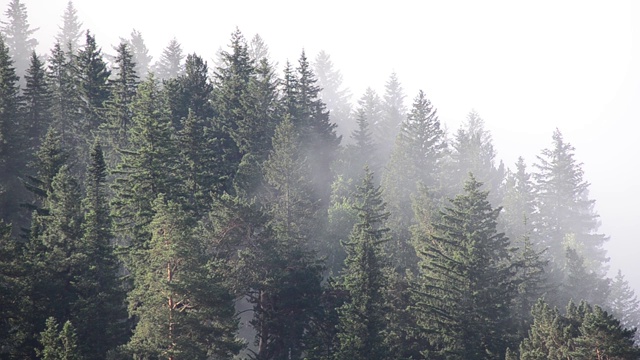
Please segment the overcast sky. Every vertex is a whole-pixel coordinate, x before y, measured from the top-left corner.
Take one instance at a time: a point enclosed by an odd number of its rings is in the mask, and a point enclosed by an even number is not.
[[[176,37],[187,54],[195,52],[206,59],[213,59],[217,48],[228,45],[231,33],[237,26],[248,39],[258,32],[269,46],[272,59],[282,64],[288,59],[295,63],[303,47],[310,59],[324,49],[344,76],[344,81],[356,100],[368,85],[382,92],[389,73],[396,72],[406,92],[408,106],[419,89],[424,90],[450,131],[455,131],[471,109],[477,110],[491,132],[500,158],[511,168],[521,154],[530,165],[542,148],[551,146],[551,136],[556,126],[575,147],[577,160],[584,163],[585,177],[591,184],[591,195],[602,218],[602,231],[612,237],[608,245],[612,270],[622,269],[636,289],[640,289],[638,211],[640,200],[639,168],[640,142],[638,121],[640,117],[640,6],[633,1],[390,1],[380,4],[368,1],[298,1],[246,0],[210,1],[74,0],[85,29],[90,29],[105,52],[111,52],[120,37],[128,37],[133,28],[140,30],[156,61],[171,38]],[[34,36],[40,41],[38,52],[48,54],[58,29],[67,0],[21,0],[27,5],[30,23],[41,28]],[[7,9],[8,0],[0,0],[1,9]]]

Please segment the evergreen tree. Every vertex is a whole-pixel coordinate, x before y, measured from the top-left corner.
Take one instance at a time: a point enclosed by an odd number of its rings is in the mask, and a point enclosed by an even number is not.
[[[13,59],[17,75],[21,77],[29,66],[29,58],[37,45],[38,41],[32,37],[33,33],[39,28],[32,29],[29,24],[26,5],[18,0],[11,0],[8,5],[5,15],[7,20],[2,22],[2,33],[7,46]],[[24,84],[24,79],[20,83],[22,87]]]
[[[237,326],[233,305],[233,299],[224,286],[220,271],[221,264],[214,254],[207,251],[207,244],[195,235],[184,212],[173,202],[166,203],[161,194],[154,202],[154,217],[150,227],[152,235],[148,248],[142,255],[145,259],[146,267],[135,269],[134,288],[129,295],[130,313],[139,319],[127,348],[137,358],[200,359],[208,359],[212,356],[221,359],[232,359],[242,346],[235,337]]]
[[[556,129],[553,135],[553,143],[551,148],[543,150],[535,165],[536,171],[533,176],[536,181],[537,205],[539,212],[538,222],[534,225],[538,230],[541,245],[549,248],[548,255],[556,267],[563,268],[566,247],[572,247],[583,257],[587,268],[603,276],[606,271],[606,253],[602,246],[609,239],[604,235],[597,232],[600,224],[597,214],[594,210],[594,200],[589,199],[589,183],[584,180],[584,172],[580,164],[574,158],[574,146],[564,141],[562,134]]]
[[[46,360],[82,360],[84,357],[79,353],[75,329],[70,321],[66,321],[63,326],[62,330],[58,331],[59,326],[54,317],[49,317],[46,322],[46,328],[40,335],[39,341],[40,341],[42,348],[37,350],[39,359]]]
[[[386,314],[388,309],[385,303],[385,291],[388,285],[388,280],[385,274],[385,257],[382,246],[383,242],[387,241],[389,229],[385,226],[385,222],[389,215],[385,208],[385,204],[382,199],[380,188],[373,185],[373,174],[365,168],[365,175],[358,189],[358,202],[354,207],[358,212],[358,222],[354,227],[349,240],[344,243],[347,251],[347,257],[345,261],[345,269],[342,281],[345,289],[349,294],[349,300],[337,310],[340,317],[338,329],[338,337],[340,346],[337,352],[337,359],[355,359],[369,360],[394,358],[389,352],[388,344],[385,340],[385,332],[387,327]]]
[[[60,43],[56,43],[49,58],[48,75],[48,81],[52,95],[52,111],[53,123],[55,127],[62,136],[66,144],[77,144],[78,140],[76,136],[78,127],[80,126],[80,95],[77,86],[77,73],[74,69],[75,65],[75,55],[64,51],[63,47]]]
[[[575,302],[584,301],[602,306],[606,305],[606,301],[609,291],[610,280],[603,277],[593,270],[588,268],[585,263],[584,257],[578,253],[575,249],[569,247],[566,251],[565,267],[562,272],[564,277],[556,294],[550,300],[557,304],[565,303],[572,299]]]
[[[415,308],[418,324],[428,339],[428,346],[423,349],[423,355],[428,358],[491,359],[501,358],[506,350],[506,340],[511,330],[509,326],[509,306],[514,299],[513,274],[510,266],[511,256],[508,239],[502,233],[497,233],[497,219],[501,209],[493,209],[488,200],[488,192],[480,190],[482,184],[471,175],[464,187],[465,192],[451,201],[451,206],[444,209],[440,220],[433,223],[433,229],[415,240],[422,258],[415,296]]]
[[[82,204],[84,216],[82,227],[82,237],[78,239],[79,257],[84,260],[81,276],[75,280],[75,286],[79,294],[78,301],[74,308],[74,320],[78,324],[78,337],[80,341],[80,348],[85,356],[92,359],[105,359],[107,353],[123,343],[126,332],[123,321],[127,317],[124,305],[124,295],[118,278],[119,264],[116,259],[112,243],[111,222],[108,203],[106,184],[107,169],[100,144],[96,142],[91,149],[86,186],[87,193]],[[91,321],[80,321],[83,319],[91,319]]]
[[[63,48],[69,51],[69,53],[74,54],[78,51],[80,43],[79,42],[83,32],[82,29],[82,23],[78,20],[77,11],[72,1],[68,1],[68,2],[62,17],[63,22],[59,29],[60,30],[56,38],[56,42],[62,45]]]
[[[324,103],[329,114],[332,122],[337,125],[337,132],[341,137],[346,138],[356,129],[355,124],[351,118],[350,94],[349,90],[343,87],[343,77],[339,70],[336,70],[329,54],[322,49],[315,58],[314,66],[318,87],[320,88],[319,97]]]
[[[133,112],[131,105],[136,94],[139,79],[135,69],[136,65],[133,60],[133,56],[128,45],[123,42],[117,47],[117,55],[115,59],[114,69],[116,73],[115,79],[111,80],[111,94],[109,100],[104,103],[105,109],[106,123],[101,127],[109,133],[107,137],[112,151],[118,149],[122,149],[127,147]]]
[[[473,173],[477,178],[485,184],[486,189],[490,191],[490,200],[493,205],[502,203],[501,187],[504,177],[504,167],[502,163],[496,166],[495,161],[496,153],[493,147],[491,135],[484,127],[484,122],[475,111],[471,111],[468,115],[466,121],[458,130],[452,143],[453,150],[452,157],[451,172],[448,176],[451,180],[448,182],[454,187],[449,189],[449,192],[453,192],[463,184],[469,172]]]
[[[313,196],[320,200],[323,207],[328,206],[331,192],[330,187],[333,176],[330,166],[336,158],[337,152],[341,139],[335,132],[336,124],[331,122],[325,105],[320,98],[320,89],[317,84],[317,80],[303,51],[299,60],[299,65],[296,69],[297,76],[290,71],[285,70],[284,95],[284,102],[285,108],[301,138],[301,142],[305,145],[306,155],[312,172]]]
[[[78,53],[76,62],[79,85],[78,83],[82,115],[82,123],[78,130],[80,137],[89,142],[92,138],[91,132],[96,131],[103,121],[102,111],[105,103],[110,97],[109,78],[111,74],[104,60],[100,49],[96,43],[95,38],[88,30],[86,33],[86,42],[84,46]],[[82,150],[89,146],[83,144]]]
[[[419,183],[424,184],[433,198],[433,202],[437,203],[442,200],[436,198],[435,194],[440,192],[443,182],[442,171],[446,147],[445,135],[442,129],[435,109],[421,90],[415,99],[411,110],[402,126],[389,162],[384,173],[382,183],[388,203],[393,215],[390,222],[394,237],[395,243],[391,245],[392,251],[396,264],[401,270],[408,269],[415,269],[417,262],[414,250],[409,241],[410,235],[408,230],[413,218],[413,212],[411,206],[411,200],[417,193]]]
[[[505,190],[503,203],[504,213],[501,217],[507,236],[512,239],[520,239],[527,235],[532,234],[532,223],[537,222],[532,220],[536,215],[535,201],[534,184],[531,178],[531,174],[527,172],[526,165],[523,158],[519,156],[516,166],[516,172],[507,171],[504,188]]]
[[[255,64],[258,64],[265,60],[269,63],[269,57],[270,57],[268,44],[267,45],[259,34],[255,34],[251,40],[248,45],[248,50],[250,57]]]
[[[130,247],[132,258],[127,261],[135,261],[137,249],[146,248],[151,237],[148,227],[154,215],[152,205],[159,194],[165,194],[168,199],[177,199],[178,193],[176,168],[177,152],[171,136],[172,130],[167,104],[154,77],[150,77],[141,83],[132,105],[134,110],[128,148],[121,150],[121,160],[114,172],[115,178],[113,187],[116,195],[112,204],[114,215],[114,225],[122,245]],[[132,262],[126,266],[135,266]]]
[[[621,271],[619,269],[617,274],[613,280],[610,287],[610,293],[607,302],[607,307],[609,311],[615,318],[619,319],[621,324],[626,328],[640,328],[640,303],[635,293],[628,283]],[[636,334],[636,340],[638,335]]]
[[[396,73],[394,71],[390,76],[385,86],[385,93],[383,97],[382,110],[382,116],[379,122],[375,122],[373,128],[374,138],[380,146],[383,164],[387,162],[392,151],[397,134],[399,133],[402,122],[406,119],[406,108],[404,104],[405,95]]]
[[[183,73],[183,66],[182,62],[184,58],[183,52],[181,46],[175,38],[173,38],[164,50],[159,61],[155,63],[155,74],[159,80],[166,80],[174,78]]]
[[[131,33],[131,37],[128,43],[131,49],[131,52],[133,56],[133,62],[135,65],[135,71],[141,79],[145,79],[151,68],[151,62],[153,57],[149,55],[149,51],[145,44],[144,40],[140,31],[134,29]]]
[[[39,146],[47,130],[52,122],[51,112],[52,102],[52,96],[47,81],[44,65],[34,51],[31,57],[31,64],[25,75],[26,82],[26,86],[23,92],[22,101],[24,107],[23,111],[26,128],[26,147],[33,150]]]
[[[168,97],[171,113],[173,125],[176,129],[181,129],[181,121],[188,116],[190,111],[197,117],[208,120],[212,118],[214,113],[210,102],[213,90],[213,86],[209,80],[208,75],[209,70],[206,62],[202,58],[195,54],[191,54],[186,57],[184,73],[175,78],[165,81],[165,91]]]
[[[21,186],[17,177],[24,173],[25,159],[24,155],[25,135],[26,130],[24,124],[21,123],[20,104],[18,81],[9,51],[4,41],[0,36],[0,218],[7,222],[13,221],[17,213]],[[20,5],[19,1],[14,2]]]

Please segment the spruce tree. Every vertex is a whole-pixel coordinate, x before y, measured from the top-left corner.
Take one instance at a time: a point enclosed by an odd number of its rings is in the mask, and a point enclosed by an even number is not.
[[[625,328],[640,328],[640,303],[634,291],[629,284],[620,270],[619,270],[611,283],[609,296],[607,300],[607,305],[606,307],[613,316],[618,319]],[[636,334],[636,340],[639,334]]]
[[[155,214],[149,230],[152,235],[148,248],[141,254],[145,259],[146,267],[136,269],[134,276],[134,289],[129,293],[130,314],[138,319],[133,335],[127,347],[135,358],[208,359],[212,356],[221,359],[232,359],[242,347],[235,337],[237,326],[233,304],[233,299],[225,287],[220,269],[223,265],[202,239],[196,236],[185,214],[175,202],[167,202],[161,194],[154,202],[153,210]]]
[[[135,71],[141,79],[145,79],[151,70],[151,62],[153,57],[150,55],[140,31],[133,29],[130,36],[129,44],[135,65]]]
[[[488,200],[488,192],[480,190],[482,185],[471,175],[465,184],[464,193],[451,200],[451,205],[443,210],[438,221],[433,224],[433,230],[419,236],[415,241],[420,250],[420,271],[415,289],[415,308],[418,324],[429,342],[423,350],[424,357],[471,359],[499,359],[506,350],[506,339],[511,330],[509,326],[509,307],[514,297],[513,274],[510,266],[511,254],[508,238],[497,231],[497,219],[501,210],[492,208]]]
[[[535,217],[536,215],[534,185],[531,174],[527,170],[523,157],[519,157],[516,166],[516,171],[511,173],[508,169],[504,186],[504,198],[503,203],[504,213],[501,218],[507,236],[512,239],[520,239],[524,236],[536,236],[533,232],[532,224],[536,222]],[[534,245],[539,242],[533,241]]]
[[[248,45],[248,50],[251,58],[253,62],[257,64],[265,60],[268,62],[270,61],[269,47],[268,46],[259,34],[255,34],[251,40]]]
[[[63,44],[56,43],[53,48],[49,57],[48,74],[48,81],[52,95],[52,110],[53,124],[67,144],[78,144],[77,130],[80,125],[80,95],[77,86],[78,79],[77,73],[74,69],[75,65],[75,55],[64,50]]]
[[[383,163],[387,162],[392,151],[397,134],[399,133],[401,124],[406,118],[406,108],[404,104],[405,93],[395,71],[389,77],[385,85],[385,93],[383,97],[382,108],[382,116],[379,122],[376,122],[373,128],[374,138],[381,147],[381,156]]]
[[[343,77],[339,70],[335,69],[332,61],[330,55],[323,50],[321,50],[316,57],[313,65],[317,80],[318,87],[320,88],[319,97],[325,104],[326,108],[330,115],[331,121],[337,125],[337,133],[344,138],[347,138],[352,132],[356,130],[356,125],[351,117],[350,93],[348,89],[343,87]]]
[[[0,218],[7,222],[11,222],[15,219],[18,208],[21,187],[18,178],[25,171],[25,136],[28,128],[21,122],[21,106],[19,94],[18,78],[15,71],[14,63],[9,54],[9,50],[1,36],[0,38]]]
[[[600,222],[594,208],[595,201],[589,198],[589,184],[585,179],[581,164],[576,161],[574,147],[565,141],[560,131],[556,129],[553,135],[552,147],[542,151],[535,166],[536,170],[533,175],[536,182],[536,205],[539,210],[539,217],[534,225],[538,230],[538,234],[541,245],[549,248],[548,255],[556,267],[563,268],[566,248],[571,246],[583,257],[587,268],[601,275],[605,274],[607,258],[603,245],[608,239],[604,234],[598,233]]]
[[[76,54],[80,45],[79,41],[83,34],[82,27],[82,23],[78,20],[77,11],[72,1],[68,1],[67,5],[62,16],[62,26],[59,26],[59,32],[56,37],[56,42],[61,44],[62,48],[68,50],[72,54]]]
[[[22,97],[24,122],[26,122],[26,132],[25,140],[27,141],[26,145],[28,149],[34,149],[39,146],[52,121],[51,106],[52,108],[52,95],[47,82],[46,70],[43,63],[34,51],[31,56],[31,61],[30,66],[25,74],[26,84]]]
[[[29,58],[39,42],[31,36],[39,29],[31,27],[29,23],[26,5],[19,0],[11,0],[5,12],[6,20],[2,22],[2,33],[7,46],[14,61],[16,72],[22,79],[20,83],[22,87],[25,84],[23,76],[30,63]]]
[[[407,269],[416,270],[417,258],[409,240],[410,236],[408,229],[412,222],[413,216],[411,205],[411,198],[416,195],[420,183],[427,188],[435,203],[441,202],[436,194],[441,193],[442,183],[446,181],[443,177],[443,168],[447,145],[444,132],[440,127],[437,111],[421,90],[416,97],[407,118],[403,123],[388,164],[383,175],[382,183],[385,197],[393,214],[390,220],[390,225],[394,234],[394,243],[390,245],[396,266],[403,272]]]
[[[83,151],[92,143],[92,132],[96,131],[103,121],[102,113],[104,108],[104,103],[108,100],[110,95],[109,80],[111,73],[104,60],[101,50],[97,45],[95,37],[87,30],[85,46],[78,53],[76,59],[76,70],[77,74],[80,99],[81,120],[82,122],[78,128],[79,135],[87,144],[80,144]]]
[[[59,326],[54,317],[49,317],[46,321],[46,329],[40,335],[39,339],[42,349],[37,349],[38,358],[44,360],[81,360],[85,358],[80,353],[78,348],[76,330],[70,321],[66,321],[59,332]]]
[[[183,73],[183,66],[182,62],[184,58],[182,47],[174,37],[165,48],[159,60],[154,65],[156,77],[160,80],[166,80],[174,78]]]
[[[340,345],[336,355],[338,359],[370,360],[394,358],[389,349],[385,336],[387,328],[386,314],[388,310],[385,301],[385,294],[388,284],[388,280],[385,274],[385,256],[382,245],[388,238],[389,229],[384,224],[389,215],[385,208],[380,189],[374,185],[372,172],[365,168],[365,175],[358,189],[358,201],[354,207],[358,213],[358,220],[348,241],[344,243],[347,253],[342,283],[350,298],[338,311],[340,318],[338,328],[338,337]]]

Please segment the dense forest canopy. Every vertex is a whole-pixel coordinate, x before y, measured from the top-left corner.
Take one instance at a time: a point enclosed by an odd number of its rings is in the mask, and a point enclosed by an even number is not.
[[[267,42],[258,35],[247,37],[236,27],[213,61],[184,51],[178,39],[172,38],[157,59],[152,58],[141,32],[134,30],[107,55],[95,33],[84,27],[72,1],[68,1],[55,43],[47,55],[38,55],[26,5],[19,0],[11,0],[3,16],[0,46],[0,359],[332,359],[640,359],[636,328],[640,323],[640,303],[621,270],[612,278],[605,246],[610,237],[600,231],[600,221],[578,151],[559,129],[549,129],[549,138],[536,157],[505,165],[494,146],[491,131],[479,113],[472,109],[456,130],[439,120],[438,106],[425,91],[407,94],[397,73],[391,72],[381,93],[369,87],[354,101],[329,53],[307,54],[303,49],[295,60],[272,59]]]

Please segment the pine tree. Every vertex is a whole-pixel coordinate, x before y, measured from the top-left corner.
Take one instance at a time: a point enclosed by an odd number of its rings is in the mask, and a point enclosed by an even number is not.
[[[144,252],[146,267],[137,269],[134,275],[134,288],[129,295],[130,313],[139,319],[127,348],[136,358],[207,359],[211,356],[222,359],[232,359],[242,346],[235,337],[237,326],[233,304],[233,299],[224,286],[220,270],[222,264],[213,253],[207,252],[207,244],[195,235],[184,212],[173,202],[166,203],[162,194],[154,202],[154,217],[149,230],[153,234],[148,247]]]
[[[589,199],[589,183],[584,180],[584,172],[580,164],[575,159],[574,146],[564,141],[562,134],[556,129],[553,135],[553,143],[551,148],[543,150],[535,165],[536,171],[533,176],[536,182],[536,189],[537,197],[536,204],[539,209],[539,215],[538,222],[534,225],[538,230],[541,245],[549,248],[548,255],[556,267],[563,268],[566,247],[572,247],[583,257],[587,268],[602,276],[606,271],[606,253],[602,246],[609,239],[604,235],[597,232],[600,225],[597,214],[594,209],[594,200]]]
[[[32,37],[33,33],[39,28],[31,28],[29,24],[26,5],[18,0],[11,0],[5,13],[7,20],[2,22],[2,34],[15,64],[16,73],[20,76],[24,74],[29,65],[29,58],[37,45],[38,41]],[[24,79],[20,81],[22,87],[24,84]]]
[[[415,308],[418,324],[428,340],[428,346],[423,349],[424,357],[472,359],[498,359],[506,352],[506,339],[509,332],[509,306],[514,299],[513,274],[510,266],[511,256],[508,239],[497,231],[497,219],[501,209],[493,209],[488,200],[488,192],[480,190],[482,185],[471,175],[465,184],[464,193],[451,200],[451,206],[444,209],[440,220],[433,223],[433,230],[415,240],[422,258],[416,291]]]
[[[78,20],[77,11],[72,1],[68,1],[66,8],[62,16],[63,23],[59,28],[60,31],[56,37],[56,42],[60,44],[63,48],[67,50],[72,54],[76,54],[79,48],[80,43],[79,42],[83,34],[82,27],[82,23]]]
[[[374,186],[372,173],[365,168],[365,175],[358,189],[358,201],[354,207],[358,213],[358,220],[348,241],[344,243],[347,253],[342,281],[344,288],[349,294],[349,300],[337,310],[340,317],[338,329],[339,348],[336,357],[340,359],[368,360],[393,358],[385,339],[387,307],[385,303],[385,291],[389,283],[385,273],[385,256],[382,245],[388,238],[389,229],[384,224],[389,215],[382,199],[380,188]]]
[[[166,80],[175,78],[183,73],[183,66],[182,62],[184,58],[183,52],[181,46],[177,40],[173,38],[164,50],[159,61],[154,64],[156,77],[160,80]]]

